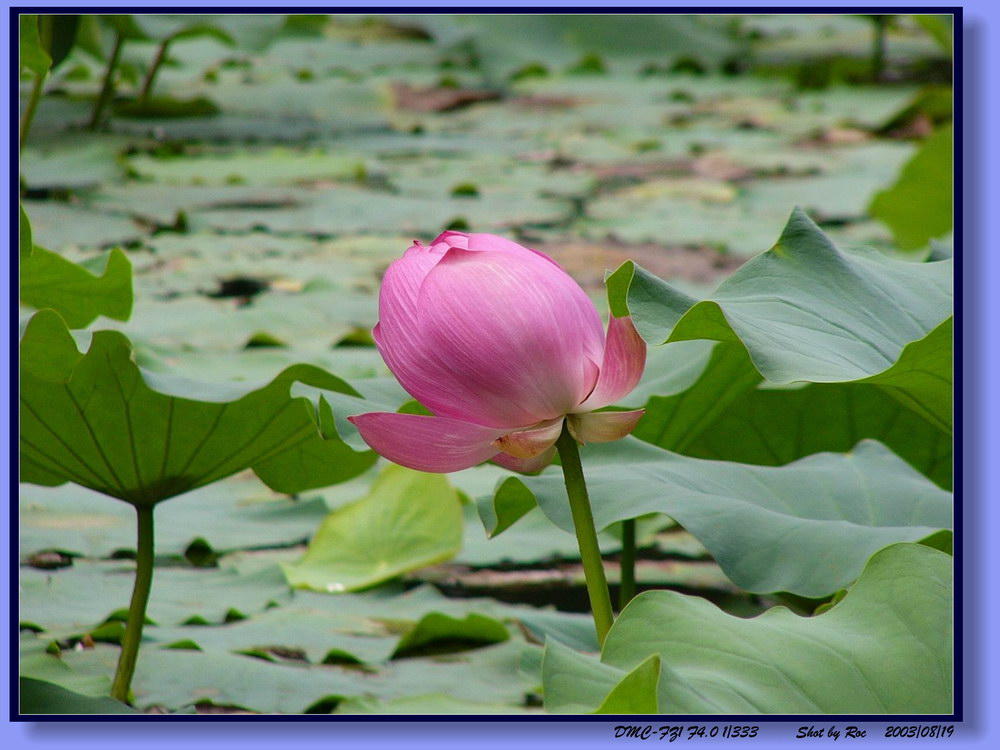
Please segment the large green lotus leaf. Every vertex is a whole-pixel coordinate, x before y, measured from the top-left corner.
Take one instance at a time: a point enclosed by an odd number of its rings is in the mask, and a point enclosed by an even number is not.
[[[395,412],[412,399],[393,377],[360,378],[352,382],[352,386],[361,396],[325,391],[300,384],[295,386],[293,394],[306,396],[318,403],[320,399],[328,401],[334,410],[338,432],[342,435],[345,442],[359,450],[363,450],[367,447],[354,425],[347,420],[348,416],[371,412]]]
[[[927,372],[928,387],[922,390],[915,373],[905,381],[911,391],[892,387],[884,389],[873,385],[881,376],[855,383],[822,383],[756,387],[762,379],[743,346],[733,342],[718,342],[694,383],[678,391],[664,381],[664,395],[653,395],[645,402],[641,398],[657,389],[646,387],[637,399],[630,393],[629,405],[645,405],[646,413],[632,435],[669,450],[697,457],[767,465],[781,465],[810,454],[826,451],[846,452],[862,439],[877,439],[944,488],[951,488],[952,436],[933,415],[925,419],[919,414],[933,414],[915,404],[909,409],[892,395],[916,396],[923,390],[932,404],[941,393],[934,375]],[[932,364],[937,350],[950,362],[950,319],[926,338],[908,345],[898,363],[885,373],[886,381],[902,381],[902,369],[908,362]],[[676,348],[697,342],[679,342],[650,351],[668,355]],[[663,357],[667,372],[681,369]],[[685,359],[681,350],[672,359]]]
[[[758,385],[763,379],[748,357],[745,348],[732,342],[714,344],[709,361],[700,360],[701,371],[696,380],[679,389],[665,388],[662,394],[654,392],[644,404],[646,412],[633,434],[645,441],[676,452],[686,453],[688,446],[708,431],[714,432],[713,424],[727,413],[732,404]],[[691,342],[679,342],[675,345],[654,348],[651,353],[668,358],[674,346],[690,346]],[[676,358],[684,359],[684,351],[677,351]],[[630,395],[628,402],[641,405]]]
[[[115,331],[96,331],[86,356],[80,353],[60,317],[52,311],[41,311],[30,319],[21,341],[21,480],[51,486],[70,481],[134,504],[152,504],[252,467],[273,488],[288,493],[339,482],[361,473],[377,459],[372,452],[356,453],[338,438],[329,405],[314,412],[307,400],[289,397],[290,385],[297,380],[348,393],[352,390],[345,382],[321,370],[307,366],[291,366],[263,388],[197,383],[141,371],[133,362],[130,341]]]
[[[587,446],[583,459],[598,529],[649,513],[663,513],[675,519],[706,547],[733,582],[744,589],[758,593],[786,591],[809,597],[827,596],[855,580],[871,553],[893,542],[921,540],[952,525],[952,498],[880,444],[863,440],[850,454],[819,453],[779,468],[697,459],[671,453],[628,437],[615,443]],[[555,467],[536,477],[511,477],[500,484],[494,496],[480,499],[481,515],[489,533],[501,528],[496,519],[515,517],[532,495],[545,514],[559,527],[572,533],[572,520],[560,471]]]
[[[630,311],[642,336],[652,343],[707,339],[744,345],[756,369],[770,382],[838,382],[871,379],[908,405],[921,404],[919,414],[950,427],[951,365],[944,354],[951,326],[941,327],[951,315],[951,262],[914,263],[893,260],[872,251],[844,251],[835,247],[803,212],[795,210],[776,246],[742,266],[707,299],[699,302],[629,262],[608,278],[609,302],[618,315]],[[902,358],[913,361],[895,367]]]
[[[132,306],[132,264],[121,250],[116,249],[78,265],[49,250],[34,244],[29,220],[22,206],[20,210],[20,299],[22,303],[38,308],[51,308],[59,312],[70,328],[85,328],[101,314],[120,320],[128,320]]]
[[[78,265],[53,252],[35,245],[32,253],[21,266],[20,301],[35,308],[50,308],[56,310],[64,319],[70,328],[85,328],[101,314],[119,320],[128,320],[132,307],[132,266],[126,255],[118,248],[93,259],[87,266]]]
[[[351,667],[296,665],[292,663],[275,663],[252,657],[214,651],[204,652],[148,646],[141,649],[133,685],[136,706],[143,709],[155,704],[174,710],[200,702],[240,707],[267,713],[299,713],[328,699],[371,696],[378,700],[391,700],[428,693],[442,693],[463,701],[506,704],[516,710],[534,685],[519,669],[524,651],[539,649],[513,639],[507,642],[467,652],[439,657],[398,660],[371,674]],[[99,644],[95,648],[63,655],[70,667],[87,675],[112,672],[119,650]]]
[[[876,384],[900,402],[941,429],[951,433],[952,425],[952,393],[953,319],[949,317],[925,337],[907,345],[897,362],[888,370],[865,379],[860,382]]]
[[[911,160],[904,165],[895,184],[875,196],[869,207],[871,214],[891,227],[896,244],[903,249],[918,249],[926,246],[930,240],[943,237],[952,229],[954,221],[953,202],[953,126],[950,124],[934,132],[924,143]]]
[[[659,654],[653,654],[631,671],[617,668],[581,654],[556,641],[550,640],[546,642],[542,665],[542,671],[546,712],[560,714],[584,714],[588,713],[615,714],[658,714],[657,689],[661,668]]]
[[[652,396],[664,397],[682,393],[696,385],[705,374],[710,361],[716,354],[718,343],[709,341],[675,342],[671,347],[651,347],[647,349],[646,365],[641,379],[634,390],[617,403],[622,406],[637,408],[644,406]]]
[[[317,531],[301,561],[283,566],[290,583],[294,586],[329,592],[340,592],[364,589],[413,569],[440,562],[453,556],[461,547],[463,523],[461,504],[455,491],[444,476],[414,471],[391,464],[383,470],[367,495],[357,502],[332,512]]]
[[[898,544],[876,552],[844,599],[821,616],[801,617],[780,606],[752,619],[728,616],[703,599],[666,591],[647,592],[635,598],[616,621],[605,644],[601,661],[620,670],[631,670],[657,654],[663,664],[658,693],[658,713],[767,714],[944,714],[952,711],[952,557],[922,545]],[[572,684],[551,680],[545,686],[549,698],[549,683],[573,691]]]
[[[46,75],[52,62],[40,39],[38,19],[38,15],[20,14],[19,19],[19,42],[20,64],[21,70],[28,69],[38,78]]]
[[[156,523],[156,549],[158,554],[181,557],[193,542],[200,540],[217,553],[247,548],[270,548],[305,543],[330,510],[323,498],[314,496],[294,499],[268,491],[251,475],[238,475],[184,494],[157,508]],[[105,558],[120,550],[134,550],[136,543],[135,514],[128,506],[111,501],[106,495],[72,484],[57,487],[22,485],[19,495],[20,550],[22,557],[41,550],[54,549],[91,558]],[[190,521],[197,516],[197,525]]]
[[[26,715],[43,714],[60,714],[69,715],[92,714],[137,714],[139,711],[109,697],[93,697],[79,694],[53,683],[22,676],[19,682],[19,712]]]
[[[98,625],[114,613],[127,608],[134,580],[134,565],[117,561],[88,562],[77,559],[72,566],[55,572],[23,568],[20,580],[20,620],[48,630],[68,633],[85,631]],[[165,625],[195,622],[219,623],[248,616],[289,599],[290,593],[287,584],[276,568],[243,575],[231,569],[157,567],[147,614],[152,621]]]

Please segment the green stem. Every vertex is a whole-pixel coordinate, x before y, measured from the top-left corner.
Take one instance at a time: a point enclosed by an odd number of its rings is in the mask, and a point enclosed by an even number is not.
[[[24,148],[34,115],[41,97],[46,76],[44,75],[36,75],[28,102],[22,116],[20,124],[19,141],[19,152]]]
[[[138,530],[137,539],[136,576],[123,639],[121,652],[112,685],[111,696],[120,701],[128,703],[131,683],[134,672],[145,619],[153,572],[154,556],[153,505],[136,505]]]
[[[124,40],[124,36],[119,32],[116,36],[113,50],[106,69],[101,91],[96,102],[89,125],[90,130],[96,130],[102,122],[104,112],[113,95],[114,89],[114,77]]]
[[[882,15],[872,16],[875,27],[875,32],[873,42],[872,67],[872,79],[877,82],[881,80],[885,69],[886,45],[886,36],[889,17]]]
[[[162,41],[159,47],[152,63],[145,77],[139,97],[139,102],[145,104],[148,100],[152,92],[156,76],[166,56],[166,52],[172,41],[172,37],[168,37]]]
[[[619,611],[623,609],[636,594],[635,564],[636,556],[636,524],[635,519],[628,519],[622,522],[622,549],[620,557],[620,578]]]
[[[598,642],[602,647],[613,620],[611,602],[586,485],[576,440],[571,435],[566,421],[556,445],[560,458],[583,566]]]

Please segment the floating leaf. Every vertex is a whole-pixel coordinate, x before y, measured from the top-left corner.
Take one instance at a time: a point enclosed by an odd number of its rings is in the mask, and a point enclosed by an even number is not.
[[[465,648],[473,648],[505,641],[511,638],[507,628],[501,623],[491,618],[472,613],[461,620],[438,612],[431,612],[421,618],[419,622],[401,638],[392,655],[393,658],[401,658],[426,653],[430,650],[446,649],[453,650],[458,646]]]
[[[122,144],[115,139],[102,136],[90,138],[81,135],[70,143],[47,143],[36,145],[26,145],[21,154],[19,165],[23,184],[31,191],[51,191],[58,195],[59,191],[68,190],[74,191],[92,188],[106,182],[112,182],[121,178],[123,171],[118,159],[118,154]],[[36,213],[37,203],[32,209],[32,213]],[[74,244],[86,244],[78,239]],[[77,227],[69,227],[72,232]]]
[[[297,499],[274,495],[263,488],[255,477],[247,475],[228,479],[188,492],[157,508],[156,545],[158,554],[181,557],[196,539],[202,540],[213,554],[247,548],[288,546],[306,541],[330,510],[323,498],[314,496]],[[135,513],[122,503],[110,503],[105,495],[72,484],[54,488],[26,485],[20,488],[20,548],[23,555],[42,550],[56,549],[91,558],[107,558],[117,551],[136,549]],[[198,524],[190,523],[193,516],[198,518]]]
[[[465,40],[474,46],[477,60],[493,74],[506,76],[531,64],[542,64],[550,68],[562,68],[578,61],[581,55],[594,54],[614,50],[616,62],[630,66],[633,71],[649,63],[672,64],[676,59],[697,60],[702,68],[718,66],[728,57],[738,53],[739,46],[719,23],[704,16],[680,15],[534,15],[527,21],[524,15],[495,16],[406,15],[397,18],[408,26],[415,24],[427,29],[440,43],[453,45]]]
[[[202,701],[269,713],[302,713],[322,702],[336,703],[345,698],[370,695],[385,701],[431,692],[445,694],[462,701],[520,706],[532,683],[519,671],[524,651],[541,649],[513,640],[442,659],[407,659],[393,662],[391,667],[369,674],[355,668],[332,665],[312,666],[290,663],[274,663],[257,658],[214,651],[194,651],[145,646],[140,651],[133,686],[137,708],[159,705],[173,711]],[[67,664],[82,674],[109,672],[119,649],[98,644],[95,648],[64,654]]]
[[[703,599],[666,591],[643,592],[620,615],[608,636],[600,665],[563,647],[558,652],[561,662],[545,676],[546,703],[592,710],[597,706],[592,688],[567,676],[601,672],[609,677],[647,665],[651,655],[658,655],[664,664],[658,684],[658,713],[737,714],[946,714],[952,711],[952,557],[923,546],[898,544],[876,553],[846,597],[823,615],[803,618],[780,606],[750,620],[727,615]],[[649,694],[644,684],[637,699]]]
[[[824,597],[855,580],[871,553],[893,542],[918,541],[951,526],[952,498],[878,443],[862,441],[850,455],[820,453],[781,467],[756,466],[683,457],[628,438],[615,443],[587,446],[584,461],[597,529],[605,528],[616,522],[654,512],[671,516],[704,545],[735,584],[752,592],[786,591],[809,597]],[[551,469],[536,477],[510,478],[500,485],[494,497],[480,499],[484,521],[502,517],[512,490],[519,508],[525,488],[533,493],[543,512],[559,527],[572,533],[572,520],[559,469]]]
[[[471,714],[475,715],[502,714],[541,713],[538,708],[519,707],[511,704],[495,703],[490,704],[465,700],[443,693],[425,693],[384,701],[380,701],[370,698],[350,698],[338,703],[333,713],[337,714],[392,715],[404,715],[445,714],[452,715]]]
[[[463,524],[461,506],[457,494],[444,476],[413,471],[399,466],[392,465],[385,468],[376,480],[367,496],[356,502],[332,512],[320,527],[301,562],[283,566],[292,586],[328,592],[352,591],[369,587],[413,569],[440,562],[453,556],[461,547]]]
[[[149,641],[164,644],[191,641],[204,651],[248,652],[254,648],[281,655],[291,654],[310,663],[358,663],[374,671],[389,663],[409,632],[444,650],[464,652],[507,641],[511,635],[501,621],[515,620],[523,625],[541,642],[547,634],[583,632],[589,624],[589,642],[584,636],[570,643],[593,643],[592,651],[597,649],[589,616],[519,605],[502,604],[492,599],[447,599],[429,584],[407,591],[391,584],[363,592],[334,595],[299,589],[293,592],[292,601],[258,612],[247,604],[240,606],[248,617],[220,628],[191,625],[168,626],[163,623],[145,628],[144,637]],[[423,658],[410,649],[403,662]],[[458,652],[438,658],[464,658]],[[206,579],[206,585],[212,586],[216,579]]]
[[[130,341],[116,331],[96,331],[86,356],[80,353],[59,315],[45,309],[31,317],[21,342],[21,480],[51,486],[70,481],[134,504],[153,504],[248,468],[258,469],[275,490],[293,492],[307,486],[323,486],[343,481],[366,470],[376,459],[372,452],[355,453],[337,437],[329,407],[317,416],[307,400],[288,396],[291,384],[297,380],[334,391],[354,393],[343,380],[307,365],[291,366],[263,388],[198,383],[141,371],[135,364]]]
[[[85,714],[138,714],[138,711],[109,697],[96,697],[80,695],[57,684],[22,676],[19,683],[19,713],[26,715],[49,714],[80,715]]]
[[[289,599],[290,591],[280,572],[274,567],[253,573],[241,574],[229,568],[184,568],[158,567],[156,571],[148,611],[149,619],[164,626],[189,622],[217,624],[247,616]],[[57,571],[21,570],[20,618],[50,631],[77,633],[93,628],[112,616],[118,617],[128,605],[134,578],[134,564],[120,561],[88,562],[77,559],[73,566]]]
[[[145,155],[135,155],[128,160],[129,167],[146,180],[171,185],[261,185],[272,186],[316,181],[353,179],[358,168],[365,163],[358,154],[331,152],[319,149],[297,150],[278,148],[265,151],[235,151],[217,155],[209,154],[183,159],[160,159]]]
[[[93,675],[79,674],[66,664],[51,648],[51,639],[37,637],[22,632],[18,658],[18,672],[22,680],[28,678],[48,684],[52,684],[78,695],[89,698],[95,698],[109,695],[111,682],[107,675]]]

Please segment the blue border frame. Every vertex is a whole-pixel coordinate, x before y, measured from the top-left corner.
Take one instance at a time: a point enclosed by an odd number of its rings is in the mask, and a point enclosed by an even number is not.
[[[966,633],[964,576],[970,563],[965,550],[965,471],[963,391],[969,375],[963,367],[965,347],[965,298],[962,292],[966,274],[964,226],[967,216],[963,199],[967,178],[963,168],[964,138],[976,124],[965,121],[965,110],[963,6],[889,6],[870,7],[734,6],[662,8],[653,6],[633,6],[618,8],[550,5],[541,7],[495,6],[470,9],[477,13],[696,13],[791,13],[909,12],[950,13],[955,15],[955,66],[956,134],[955,195],[956,200],[955,251],[958,330],[955,339],[955,373],[959,384],[955,391],[956,430],[955,515],[955,570],[961,572],[956,583],[955,611],[956,631],[955,712],[950,715],[893,716],[893,723],[961,722],[965,716],[965,688],[969,675],[964,668],[964,640]],[[11,719],[16,721],[75,722],[163,721],[174,722],[301,722],[372,723],[372,719],[331,716],[141,716],[134,717],[22,716],[16,713],[17,684],[12,670],[10,682]],[[642,724],[636,718],[655,718],[654,724],[720,723],[720,716],[659,717],[614,716],[548,717],[492,716],[379,716],[375,722],[464,723],[476,721],[528,723],[623,722]],[[888,724],[886,717],[789,715],[785,716],[725,716],[724,723],[867,723]],[[305,5],[292,8],[254,7],[254,12],[452,12],[463,7],[442,5],[429,8],[406,6],[379,7],[353,6],[338,8]],[[7,36],[12,40],[18,12],[110,12],[135,6],[108,5],[91,7],[56,6],[8,8]],[[10,399],[3,414],[11,420],[8,439],[11,498],[15,497],[16,477],[13,468],[16,464],[13,416],[9,409],[15,395],[16,379],[12,376],[9,382]],[[8,221],[9,248],[17,246],[17,207],[14,198],[19,188],[17,171],[11,169]],[[10,44],[8,86],[11,111],[17,113],[18,101],[16,44]],[[142,7],[142,12],[232,12],[232,6],[200,7],[187,5]],[[7,329],[10,363],[16,362],[14,327],[19,313],[16,295],[10,294],[10,319]],[[15,544],[11,546],[9,578],[10,588],[9,606],[17,586],[18,563]],[[17,153],[15,130],[8,119],[9,156]],[[13,286],[16,268],[16,256],[10,252],[8,288]],[[17,505],[10,503],[10,530],[17,528]],[[11,628],[11,654],[17,653],[17,628]]]

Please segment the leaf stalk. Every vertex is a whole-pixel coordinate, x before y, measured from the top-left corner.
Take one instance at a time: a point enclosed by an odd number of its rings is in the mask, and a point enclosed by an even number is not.
[[[636,519],[627,519],[622,522],[622,550],[620,556],[620,579],[619,602],[619,612],[636,596],[635,564],[636,560]]]
[[[153,505],[136,505],[137,521],[137,540],[136,573],[133,591],[128,613],[125,631],[122,641],[122,649],[112,684],[111,697],[128,704],[132,680],[135,669],[152,581],[154,561],[154,540]]]
[[[31,93],[20,122],[19,141],[19,152],[23,150],[37,107],[41,97],[46,77],[45,75],[36,75],[33,82]]]

